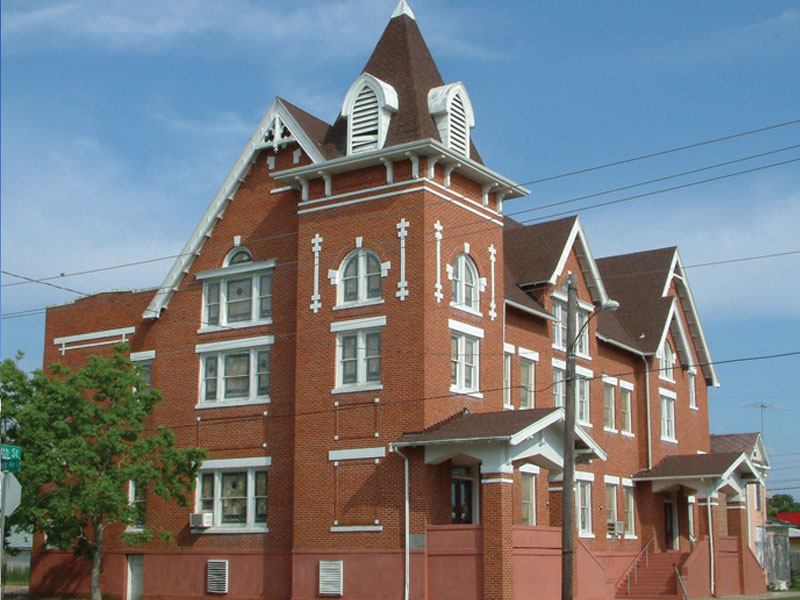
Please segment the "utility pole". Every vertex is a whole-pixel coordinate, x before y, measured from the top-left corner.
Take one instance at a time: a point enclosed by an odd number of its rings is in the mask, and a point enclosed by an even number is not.
[[[564,433],[564,462],[562,486],[562,571],[561,600],[573,600],[574,596],[574,537],[575,501],[574,473],[575,469],[575,436],[576,398],[575,394],[576,386],[575,349],[577,316],[577,278],[575,274],[569,273],[567,285],[568,297],[567,310],[565,395],[564,408],[565,412]]]

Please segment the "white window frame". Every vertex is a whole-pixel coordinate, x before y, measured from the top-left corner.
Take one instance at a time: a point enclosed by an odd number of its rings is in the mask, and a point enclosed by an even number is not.
[[[591,499],[592,491],[592,481],[580,479],[576,479],[575,485],[576,487],[576,506],[579,537],[584,538],[593,538],[594,536],[592,529],[592,503]],[[576,471],[576,478],[580,475]]]
[[[659,388],[659,392],[661,413],[661,440],[673,443],[677,443],[675,416],[675,408],[677,397],[674,391]]]
[[[129,480],[128,485],[128,504],[135,508],[138,503],[144,504],[145,519],[141,522],[135,521],[126,528],[126,531],[133,532],[138,532],[144,530],[146,526],[147,496],[147,488],[145,483],[144,490],[144,500],[138,500],[136,498],[137,486],[135,480]]]
[[[665,339],[660,349],[658,357],[659,359],[659,378],[665,381],[674,382],[674,369],[676,361],[676,356],[672,347],[669,341]]]
[[[455,257],[452,266],[452,292],[450,306],[480,316],[480,300],[481,282],[475,261],[466,252],[462,252]],[[466,300],[466,292],[469,285],[465,279],[468,272],[472,278],[472,299],[469,304]]]
[[[366,355],[367,348],[366,343],[367,335],[376,333],[380,335],[378,346],[382,346],[382,328],[386,323],[386,316],[378,316],[334,322],[330,325],[331,332],[337,333],[336,350],[335,386],[330,392],[334,394],[376,390],[383,389],[381,376],[378,381],[367,382],[367,358],[375,359]],[[355,334],[357,338],[356,347],[356,383],[343,383],[344,374],[342,366],[343,356],[343,341],[345,337]],[[382,371],[382,347],[377,357],[379,364],[378,371]]]
[[[555,319],[553,323],[554,330],[553,337],[553,347],[560,350],[566,350],[567,324],[567,302],[553,297],[552,307],[553,305],[553,315]]]
[[[535,408],[535,384],[536,378],[535,373],[536,361],[531,358],[525,357],[520,353],[520,396],[519,403],[520,409],[530,409]],[[528,373],[528,381],[526,384],[524,374],[527,367]]]
[[[620,405],[621,409],[620,430],[623,436],[634,436],[632,427],[633,423],[632,408],[633,410],[633,384],[623,381],[619,381],[620,393]],[[627,407],[627,411],[622,409]]]
[[[150,351],[131,352],[130,356],[130,360],[136,364],[142,369],[141,376],[147,385],[144,391],[149,392],[152,390],[152,366],[155,355],[155,350],[148,350]]]
[[[566,369],[554,365],[553,370],[553,402],[555,407],[564,407],[566,399]]]
[[[224,533],[240,534],[249,533],[265,533],[269,531],[268,525],[269,519],[269,469],[271,465],[271,457],[253,457],[251,458],[212,460],[204,462],[199,471],[195,493],[195,512],[211,512],[213,516],[213,524],[211,528],[195,529],[191,533],[207,534]],[[222,476],[226,473],[246,472],[247,488],[246,497],[247,503],[245,524],[222,523]],[[267,476],[267,522],[259,523],[255,522],[256,499],[263,496],[256,496],[256,475],[260,472],[265,472]],[[211,475],[213,479],[213,486],[212,507],[211,511],[203,510],[202,499],[202,490],[203,475]]]
[[[384,302],[382,295],[383,291],[382,280],[388,274],[389,264],[381,262],[378,254],[367,248],[359,247],[347,254],[336,273],[335,280],[337,287],[337,309],[376,304],[380,304]],[[345,300],[345,270],[352,260],[357,260],[356,291],[356,300]],[[377,276],[379,283],[377,295],[369,296],[369,277]],[[374,258],[378,265],[378,272],[367,273],[368,257]]]
[[[552,294],[552,303],[554,320],[553,325],[553,348],[562,351],[567,351],[567,317],[568,309],[567,294],[555,290]],[[575,331],[578,336],[575,342],[575,356],[585,360],[591,360],[590,349],[590,327],[583,327],[594,308],[590,303],[578,300],[576,308],[576,326]]]
[[[269,355],[266,373],[269,389],[272,353],[271,348],[274,341],[274,336],[263,336],[255,338],[249,338],[204,344],[199,344],[194,348],[199,357],[199,378],[198,385],[199,395],[196,409],[215,408],[267,403],[271,402],[269,392],[265,394],[258,394],[258,376],[264,374],[263,370],[259,372],[258,357],[260,352],[267,351]],[[226,372],[226,357],[245,353],[249,355],[248,379],[248,396],[225,399],[224,393]],[[216,394],[214,400],[206,400],[206,388],[211,377],[207,377],[207,361],[211,358],[216,358]]]
[[[618,497],[619,487],[618,480],[614,481],[611,481],[607,478],[605,482],[606,500],[606,537],[609,539],[619,539],[621,536],[612,533],[608,531],[608,527],[609,523],[616,523],[618,520]]]
[[[695,410],[699,410],[697,403],[696,378],[696,371],[692,368],[687,373],[688,380],[689,408]]]
[[[513,409],[512,399],[511,373],[512,369],[512,354],[504,351],[503,360],[503,398],[504,408]]]
[[[272,324],[273,272],[277,261],[273,259],[259,262],[251,261],[233,264],[229,264],[229,260],[239,252],[249,252],[243,248],[239,247],[230,252],[222,268],[214,269],[197,273],[196,278],[203,282],[203,293],[201,325],[197,333],[204,333],[264,325]],[[228,284],[239,279],[249,279],[251,288],[250,293],[250,318],[231,322],[228,318]],[[218,295],[218,311],[217,322],[213,324],[210,312],[210,298],[213,289]],[[269,298],[269,316],[262,317],[260,313],[261,298]],[[262,277],[269,277],[269,294],[263,294],[261,289]]]
[[[623,478],[621,481],[623,493],[623,519],[625,523],[624,530],[624,535],[625,539],[637,539],[636,530],[634,484],[632,480]]]
[[[536,517],[536,495],[537,471],[520,468],[521,475],[520,479],[521,483],[521,525],[536,526],[537,522]],[[524,497],[522,492],[526,487],[529,492],[529,500],[527,508],[527,516],[526,513],[526,506],[522,498]],[[526,518],[529,522],[525,524]]]
[[[603,376],[603,396],[604,418],[604,431],[617,433],[616,422],[616,389],[617,383],[616,379],[610,378]]]
[[[576,365],[576,379],[575,383],[576,401],[576,421],[585,428],[590,428],[593,426],[591,422],[591,393],[590,382],[594,379],[594,375],[592,371]]]

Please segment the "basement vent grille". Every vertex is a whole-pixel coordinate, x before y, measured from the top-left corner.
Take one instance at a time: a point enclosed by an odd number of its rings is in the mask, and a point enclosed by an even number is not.
[[[370,87],[365,86],[359,94],[354,104],[351,116],[349,117],[351,130],[351,152],[358,152],[378,148],[379,110],[379,104],[377,96]]]
[[[323,560],[319,562],[319,596],[343,596],[343,561],[329,561]]]
[[[207,593],[228,594],[228,560],[209,560],[207,563]]]
[[[449,114],[450,119],[449,136],[450,147],[454,150],[468,156],[469,137],[465,107],[460,94],[456,94],[452,99]]]

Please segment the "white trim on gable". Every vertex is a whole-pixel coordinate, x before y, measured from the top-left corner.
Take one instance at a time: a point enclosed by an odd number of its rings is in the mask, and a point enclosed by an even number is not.
[[[609,299],[594,258],[589,247],[586,235],[579,217],[575,217],[575,222],[565,245],[556,267],[549,280],[550,285],[554,285],[563,272],[570,253],[577,240],[581,249],[575,251],[582,271],[593,300],[596,305],[604,305]]]
[[[673,298],[657,347],[662,348],[669,332],[671,332],[678,356],[682,365],[687,367],[693,365],[693,360],[688,337],[681,318],[678,312],[678,304],[677,300]]]
[[[324,162],[324,158],[319,150],[300,126],[280,99],[276,98],[272,103],[220,187],[203,216],[143,314],[144,319],[157,319],[168,304],[207,238],[219,219],[224,209],[233,198],[253,163],[254,156],[261,150],[271,145],[263,140],[278,117],[289,130],[293,137],[314,163]],[[277,149],[277,139],[272,145]]]

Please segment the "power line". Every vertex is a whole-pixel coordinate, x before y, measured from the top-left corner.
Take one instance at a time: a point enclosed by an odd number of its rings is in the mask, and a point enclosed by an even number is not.
[[[586,168],[576,170],[552,176],[542,178],[522,183],[521,185],[532,185],[564,178],[625,164],[665,155],[737,138],[792,125],[800,123],[800,119],[781,123],[717,138],[646,154]]]

